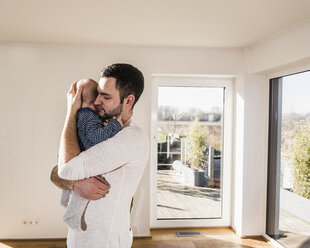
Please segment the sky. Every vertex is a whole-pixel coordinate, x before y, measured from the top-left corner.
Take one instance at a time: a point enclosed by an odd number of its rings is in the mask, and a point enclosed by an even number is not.
[[[158,105],[173,106],[177,106],[183,108],[200,108],[201,110],[210,111],[214,108],[218,108],[222,110],[223,106],[223,88],[207,87],[158,87]]]
[[[199,87],[158,87],[158,105],[177,106],[183,108],[199,108],[205,111],[212,111],[212,108],[216,108],[223,109],[223,88]],[[282,104],[282,111],[284,114],[289,113],[294,113],[303,114],[310,113],[310,71],[305,72],[283,77]]]
[[[283,86],[282,93],[283,91],[282,100],[282,113],[292,113],[305,114],[310,112],[310,71],[306,72],[300,73],[294,75],[283,77]]]

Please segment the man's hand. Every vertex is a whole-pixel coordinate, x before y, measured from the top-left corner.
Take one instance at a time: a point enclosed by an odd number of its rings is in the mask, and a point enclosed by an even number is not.
[[[81,97],[83,89],[83,84],[81,84],[77,85],[78,80],[71,85],[71,86],[67,94],[67,113],[69,114],[74,113],[72,114],[76,114],[79,109],[81,108],[82,104],[82,97]]]
[[[90,178],[77,181],[75,181],[74,185],[73,190],[79,194],[80,196],[89,200],[97,200],[101,198],[105,197],[105,195],[109,193],[110,185],[105,179],[99,176],[95,176],[97,177],[92,177]]]
[[[75,190],[80,196],[89,200],[96,200],[106,196],[105,195],[109,193],[110,185],[105,179],[100,176],[98,176],[90,178],[77,181],[76,181],[67,180],[59,178],[58,173],[58,167],[56,164],[52,170],[51,175],[50,177],[52,182],[58,187],[64,190]],[[73,184],[75,186],[72,188]]]

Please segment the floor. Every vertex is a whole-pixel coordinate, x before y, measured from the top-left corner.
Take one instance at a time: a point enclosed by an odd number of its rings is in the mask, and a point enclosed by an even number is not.
[[[0,241],[0,248],[65,248],[66,242],[66,240],[64,239],[48,239],[44,240],[11,240],[3,241],[5,240]]]
[[[135,248],[218,248],[261,248],[272,247],[263,238],[259,237],[245,238],[245,239],[237,237],[231,229],[227,228],[201,228],[195,229],[191,229],[159,229],[157,230],[155,229],[151,231],[152,238],[139,239],[135,239],[132,247]],[[203,235],[199,237],[177,237],[176,232],[179,231],[197,231],[202,232]]]
[[[285,247],[290,248],[310,248],[310,223],[302,219],[283,209],[281,209],[280,212],[280,222],[279,229],[280,227],[280,232],[284,234],[284,237],[281,238],[277,240],[277,241],[285,246]]]
[[[152,238],[135,238],[132,248],[223,248],[263,248],[272,247],[260,237],[255,237],[243,239],[236,236],[232,230],[228,228],[203,228],[195,229],[157,229],[151,231]],[[58,240],[36,240],[0,241],[0,248],[65,248],[65,239],[60,239]],[[199,237],[177,237],[176,231],[196,231],[202,232],[203,235]]]
[[[221,189],[213,188],[190,186],[185,185],[182,181],[182,176],[178,174],[175,170],[158,170],[157,177],[158,184],[157,199],[157,219],[182,218],[221,218]]]

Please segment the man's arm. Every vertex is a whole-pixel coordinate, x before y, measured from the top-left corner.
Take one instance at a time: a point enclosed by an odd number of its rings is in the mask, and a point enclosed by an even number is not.
[[[107,173],[125,165],[129,162],[133,161],[146,163],[148,155],[148,139],[144,131],[136,127],[126,127],[112,138],[102,142],[79,154],[78,156],[69,161],[66,165],[59,169],[58,175],[63,178],[69,180],[78,180],[101,174]]]
[[[82,180],[77,181],[67,180],[63,179],[58,176],[58,167],[57,165],[52,169],[51,176],[51,180],[55,185],[61,189],[66,190],[73,190],[79,194],[80,196],[89,200],[96,200],[103,197],[107,194],[109,193],[110,186],[109,184],[104,178],[100,177],[94,177]]]
[[[77,113],[82,104],[81,96],[83,88],[83,85],[80,85],[78,89],[76,89],[76,82],[72,84],[70,89],[67,95],[67,113],[63,130],[61,137],[60,143],[59,156],[58,165],[60,169],[69,161],[80,153],[80,148],[78,142],[77,132],[76,127],[76,121]]]
[[[58,167],[56,164],[52,170],[50,177],[51,181],[59,188],[65,190],[72,190],[73,188],[73,183],[77,181],[69,180],[67,180],[63,179],[58,176]]]

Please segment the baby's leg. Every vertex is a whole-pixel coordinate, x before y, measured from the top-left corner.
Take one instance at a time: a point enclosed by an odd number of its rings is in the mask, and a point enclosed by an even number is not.
[[[86,225],[85,220],[82,221],[82,215],[84,218],[84,216],[89,200],[86,199],[80,196],[74,191],[72,191],[72,195],[71,196],[63,218],[64,222],[74,229],[80,230],[84,230],[85,231],[87,226]]]

